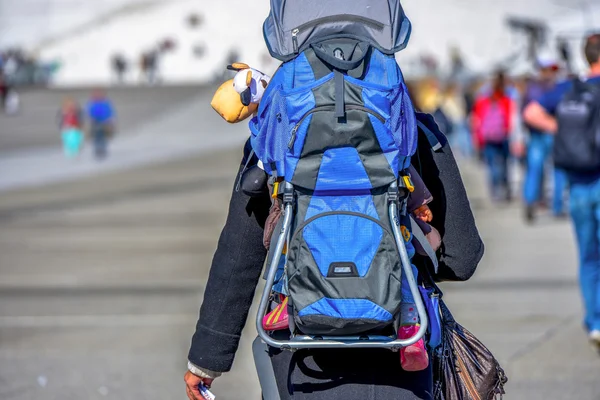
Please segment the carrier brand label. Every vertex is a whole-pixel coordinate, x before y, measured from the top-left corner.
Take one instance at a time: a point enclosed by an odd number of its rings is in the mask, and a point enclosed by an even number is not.
[[[357,268],[355,264],[351,262],[338,262],[330,264],[329,272],[328,273],[328,277],[332,278],[347,277],[359,277]]]
[[[350,267],[337,267],[333,269],[336,274],[348,274],[352,272],[352,268]]]

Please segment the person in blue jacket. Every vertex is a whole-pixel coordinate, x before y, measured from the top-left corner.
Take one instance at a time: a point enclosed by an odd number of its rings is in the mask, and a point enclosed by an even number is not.
[[[87,112],[90,123],[90,133],[93,143],[95,157],[99,160],[106,158],[108,154],[108,142],[114,131],[115,114],[113,106],[111,102],[102,90],[98,89],[93,92],[90,100],[87,105]]]

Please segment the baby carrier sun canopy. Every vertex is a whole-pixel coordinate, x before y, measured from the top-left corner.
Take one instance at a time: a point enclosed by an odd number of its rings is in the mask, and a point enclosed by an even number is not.
[[[411,24],[404,12],[399,0],[271,0],[271,12],[264,25],[264,34],[266,43],[271,55],[282,61],[288,61],[306,49],[315,42],[330,39],[346,38],[357,39],[367,42],[385,54],[393,54],[405,48],[409,41],[411,30]]]

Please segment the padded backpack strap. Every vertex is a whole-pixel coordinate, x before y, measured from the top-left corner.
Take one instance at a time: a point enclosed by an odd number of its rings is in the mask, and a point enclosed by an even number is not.
[[[421,246],[433,264],[434,268],[434,271],[437,275],[439,268],[439,264],[437,256],[435,250],[431,246],[424,233],[416,222],[411,215],[410,219],[411,221],[412,232],[413,236]]]
[[[443,147],[437,137],[424,123],[419,120],[417,120],[417,124],[418,126],[426,136],[428,140],[433,151],[439,151]]]

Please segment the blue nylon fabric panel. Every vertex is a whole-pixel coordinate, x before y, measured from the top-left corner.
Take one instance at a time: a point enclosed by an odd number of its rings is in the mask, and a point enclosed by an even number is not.
[[[379,220],[379,217],[371,194],[369,193],[363,195],[335,195],[323,196],[315,194],[311,199],[307,212],[305,220],[307,220],[317,215],[328,212],[337,211],[354,212],[363,214]]]
[[[313,70],[308,61],[304,52],[303,51],[294,61],[294,65],[295,69],[293,87],[301,87],[309,85],[316,80],[315,78]]]
[[[286,83],[293,74],[293,67],[292,63],[287,63],[282,65],[274,75],[264,94],[256,116],[251,119],[249,123],[249,127],[251,132],[251,144],[258,158],[263,162],[267,173],[271,173],[270,163],[283,160],[284,158],[291,131],[285,100],[282,96],[282,91],[286,88]]]
[[[407,139],[401,149],[401,154],[405,156],[411,156],[415,153],[417,148],[418,134],[416,115],[415,109],[409,96],[407,87],[403,83],[403,92],[402,105],[404,109],[404,117],[405,123],[403,136]]]
[[[327,276],[331,263],[338,262],[351,262],[355,263],[360,277],[364,277],[368,272],[383,237],[383,230],[380,225],[368,219],[350,215],[327,215],[310,222],[303,230],[303,237],[308,246],[319,269],[323,276]]]
[[[366,107],[374,111],[379,114],[388,122],[390,118],[391,102],[391,98],[393,91],[388,88],[383,89],[374,87],[364,87],[362,93],[362,98],[364,103]]]
[[[373,49],[371,55],[370,61],[367,69],[363,79],[366,82],[372,83],[385,86],[393,85],[395,83],[388,74],[388,68],[387,61],[389,57],[387,57],[380,52],[379,50]]]
[[[335,299],[323,298],[299,311],[299,316],[302,317],[312,315],[322,315],[344,319],[367,319],[385,322],[391,321],[393,318],[392,314],[369,300],[363,299]]]
[[[331,191],[349,189],[359,190],[372,189],[372,185],[356,148],[350,147],[343,147],[341,148],[329,149],[324,152],[318,175],[316,186],[316,191]]]

